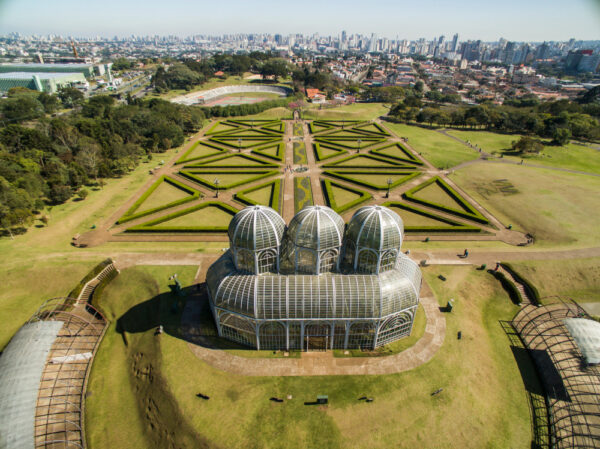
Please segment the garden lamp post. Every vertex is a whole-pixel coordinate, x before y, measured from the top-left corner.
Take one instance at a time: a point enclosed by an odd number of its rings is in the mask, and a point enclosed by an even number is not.
[[[394,181],[390,178],[387,179],[387,184],[388,188],[387,191],[386,198],[389,198],[391,186],[393,182]]]
[[[357,140],[358,146],[358,148],[357,153],[361,153],[360,152],[362,141],[363,140],[359,139]]]
[[[216,198],[218,198],[219,190],[219,184],[220,182],[218,178],[215,178],[214,181],[214,183],[216,191]]]
[[[238,152],[241,153],[241,150],[242,140],[240,137],[237,142],[238,142]]]

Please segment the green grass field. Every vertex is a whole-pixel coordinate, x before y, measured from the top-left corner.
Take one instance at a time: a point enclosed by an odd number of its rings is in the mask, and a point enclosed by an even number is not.
[[[550,167],[558,167],[587,172],[600,174],[600,151],[596,150],[591,147],[570,143],[564,146],[545,145],[544,149],[539,155],[528,155],[524,157],[525,161],[535,164],[546,165]],[[517,140],[522,136],[516,135],[512,135],[500,134],[482,131],[466,131],[450,130],[449,133],[477,145],[488,153],[510,151],[512,142]],[[508,159],[521,161],[521,157],[509,156]]]
[[[383,376],[243,377],[217,370],[194,356],[179,336],[176,325],[179,315],[169,311],[173,299],[167,288],[167,276],[177,271],[185,288],[191,282],[195,267],[141,267],[125,270],[105,291],[103,305],[112,317],[119,319],[120,332],[112,325],[102,343],[92,370],[86,407],[86,427],[90,449],[126,446],[131,449],[148,447],[309,448],[387,448],[391,447],[504,448],[529,448],[532,441],[525,389],[507,339],[497,320],[510,319],[517,310],[495,280],[487,274],[468,267],[426,267],[425,274],[441,304],[454,297],[456,305],[452,315],[446,315],[447,333],[444,344],[432,361],[408,372]],[[304,401],[313,401],[317,394],[328,394],[330,403],[326,408],[305,406]],[[289,394],[294,398],[279,404],[268,401],[272,396],[285,397]],[[164,324],[166,333],[158,337],[153,334],[158,321]],[[364,395],[375,398],[371,404],[357,399]],[[211,399],[204,401],[195,397],[200,392]],[[447,282],[436,280],[439,273],[447,277]],[[454,337],[459,329],[464,335],[460,341]],[[444,391],[435,397],[430,394],[441,387]]]
[[[454,181],[501,221],[505,226],[512,224],[515,228],[532,234],[536,238],[536,243],[544,247],[559,246],[582,246],[597,245],[600,240],[598,232],[598,215],[596,211],[600,210],[600,196],[597,194],[600,188],[600,178],[517,165],[490,163],[473,164],[456,171],[449,177]]]
[[[588,302],[600,302],[600,297],[598,293],[600,289],[600,258],[585,258],[572,260],[542,260],[518,262],[511,262],[511,266],[515,268],[518,273],[533,283],[538,290],[541,297],[555,296],[556,295],[571,298],[581,303]]]
[[[392,131],[399,137],[408,137],[408,144],[432,164],[436,167],[441,169],[453,167],[461,163],[478,158],[479,156],[478,152],[470,149],[463,144],[453,139],[435,131],[415,126],[385,122],[384,126]]]
[[[346,120],[371,120],[381,116],[387,115],[389,108],[385,105],[378,103],[356,103],[354,104],[346,105],[330,108],[319,109],[319,105],[313,105],[308,109],[302,110],[302,118],[306,120],[337,120],[341,119]]]

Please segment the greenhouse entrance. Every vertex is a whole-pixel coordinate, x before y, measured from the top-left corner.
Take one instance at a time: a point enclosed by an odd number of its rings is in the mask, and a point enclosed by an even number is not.
[[[306,326],[305,331],[305,342],[304,346],[307,351],[325,351],[329,348],[330,349],[328,342],[330,341],[330,334],[331,328],[329,325],[321,324],[311,324]]]

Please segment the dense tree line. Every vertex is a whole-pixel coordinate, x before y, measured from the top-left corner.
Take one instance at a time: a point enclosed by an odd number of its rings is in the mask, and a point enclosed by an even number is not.
[[[571,137],[586,140],[600,140],[600,127],[598,119],[600,115],[600,106],[597,102],[583,103],[573,102],[566,100],[547,102],[534,102],[529,98],[523,98],[517,108],[514,101],[504,105],[483,104],[475,106],[459,105],[443,109],[438,105],[430,103],[426,105],[419,99],[413,98],[397,102],[390,110],[389,116],[396,120],[403,122],[415,122],[431,125],[462,127],[512,133],[535,135],[546,138],[551,138],[557,144],[567,142]]]
[[[73,106],[74,93],[67,90],[54,97],[58,105],[37,92],[18,90],[10,93],[9,98],[0,101],[0,227],[9,233],[15,227],[25,229],[33,220],[34,216],[46,207],[66,201],[79,191],[80,198],[85,198],[87,191],[82,186],[103,186],[103,178],[121,176],[135,168],[142,158],[151,157],[151,153],[163,152],[169,148],[183,144],[185,134],[197,131],[206,117],[200,108],[183,106],[157,99],[133,101],[129,104],[118,104],[110,96],[96,96],[87,101],[75,99],[76,108],[69,113],[52,116],[44,113],[55,109]]]
[[[277,57],[270,53],[252,52],[246,55],[216,54],[200,61],[189,59],[174,61],[166,68],[162,66],[158,67],[153,77],[153,86],[157,92],[163,92],[174,89],[182,89],[189,90],[206,82],[213,77],[215,73],[221,71],[226,76],[240,76],[247,72],[259,74],[264,78],[273,78],[275,82],[280,78],[286,78],[290,71],[288,64],[285,60]]]

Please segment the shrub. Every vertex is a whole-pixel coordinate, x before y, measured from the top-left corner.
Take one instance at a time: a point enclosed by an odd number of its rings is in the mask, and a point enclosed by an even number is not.
[[[182,170],[178,172],[180,175],[206,187],[216,190],[225,190],[262,179],[268,177],[279,174],[279,171],[272,170],[268,171],[264,170],[250,172],[256,174],[254,177],[243,179],[227,184],[219,184],[217,188],[214,182],[208,181],[197,176],[194,174],[209,174],[213,175],[224,174],[237,174],[235,173],[245,174],[249,172],[242,172],[234,170],[218,170],[202,171],[196,170],[194,171]]]
[[[399,178],[390,185],[390,188],[394,188],[415,178],[423,174],[421,172],[403,171],[386,171],[376,172],[368,171],[353,170],[349,171],[324,171],[323,174],[333,177],[364,186],[370,188],[378,190],[387,190],[388,186],[386,179],[386,175],[405,175],[403,178]],[[356,174],[373,174],[376,173],[380,174],[383,184],[374,184],[374,183],[354,178],[349,175]]]
[[[513,282],[506,278],[503,273],[492,270],[488,270],[496,279],[500,281],[501,285],[508,294],[514,304],[518,305],[522,303],[523,301],[521,294]]]
[[[415,156],[407,149],[403,145],[399,143],[395,143],[388,145],[370,150],[370,153],[379,155],[384,157],[402,161],[414,164],[421,165],[425,164],[420,159]],[[398,148],[407,157],[401,157],[382,153],[382,151],[394,146]]]
[[[69,298],[77,299],[82,290],[86,283],[93,279],[95,277],[103,270],[114,261],[110,258],[107,258],[94,267],[89,273],[84,276],[76,286],[68,295]]]
[[[322,144],[318,142],[314,142],[313,145],[315,155],[317,160],[320,161],[324,160],[344,154],[346,154],[349,152],[347,150],[339,148],[326,144]],[[336,153],[328,155],[324,155],[323,148],[324,148],[336,151]]]

